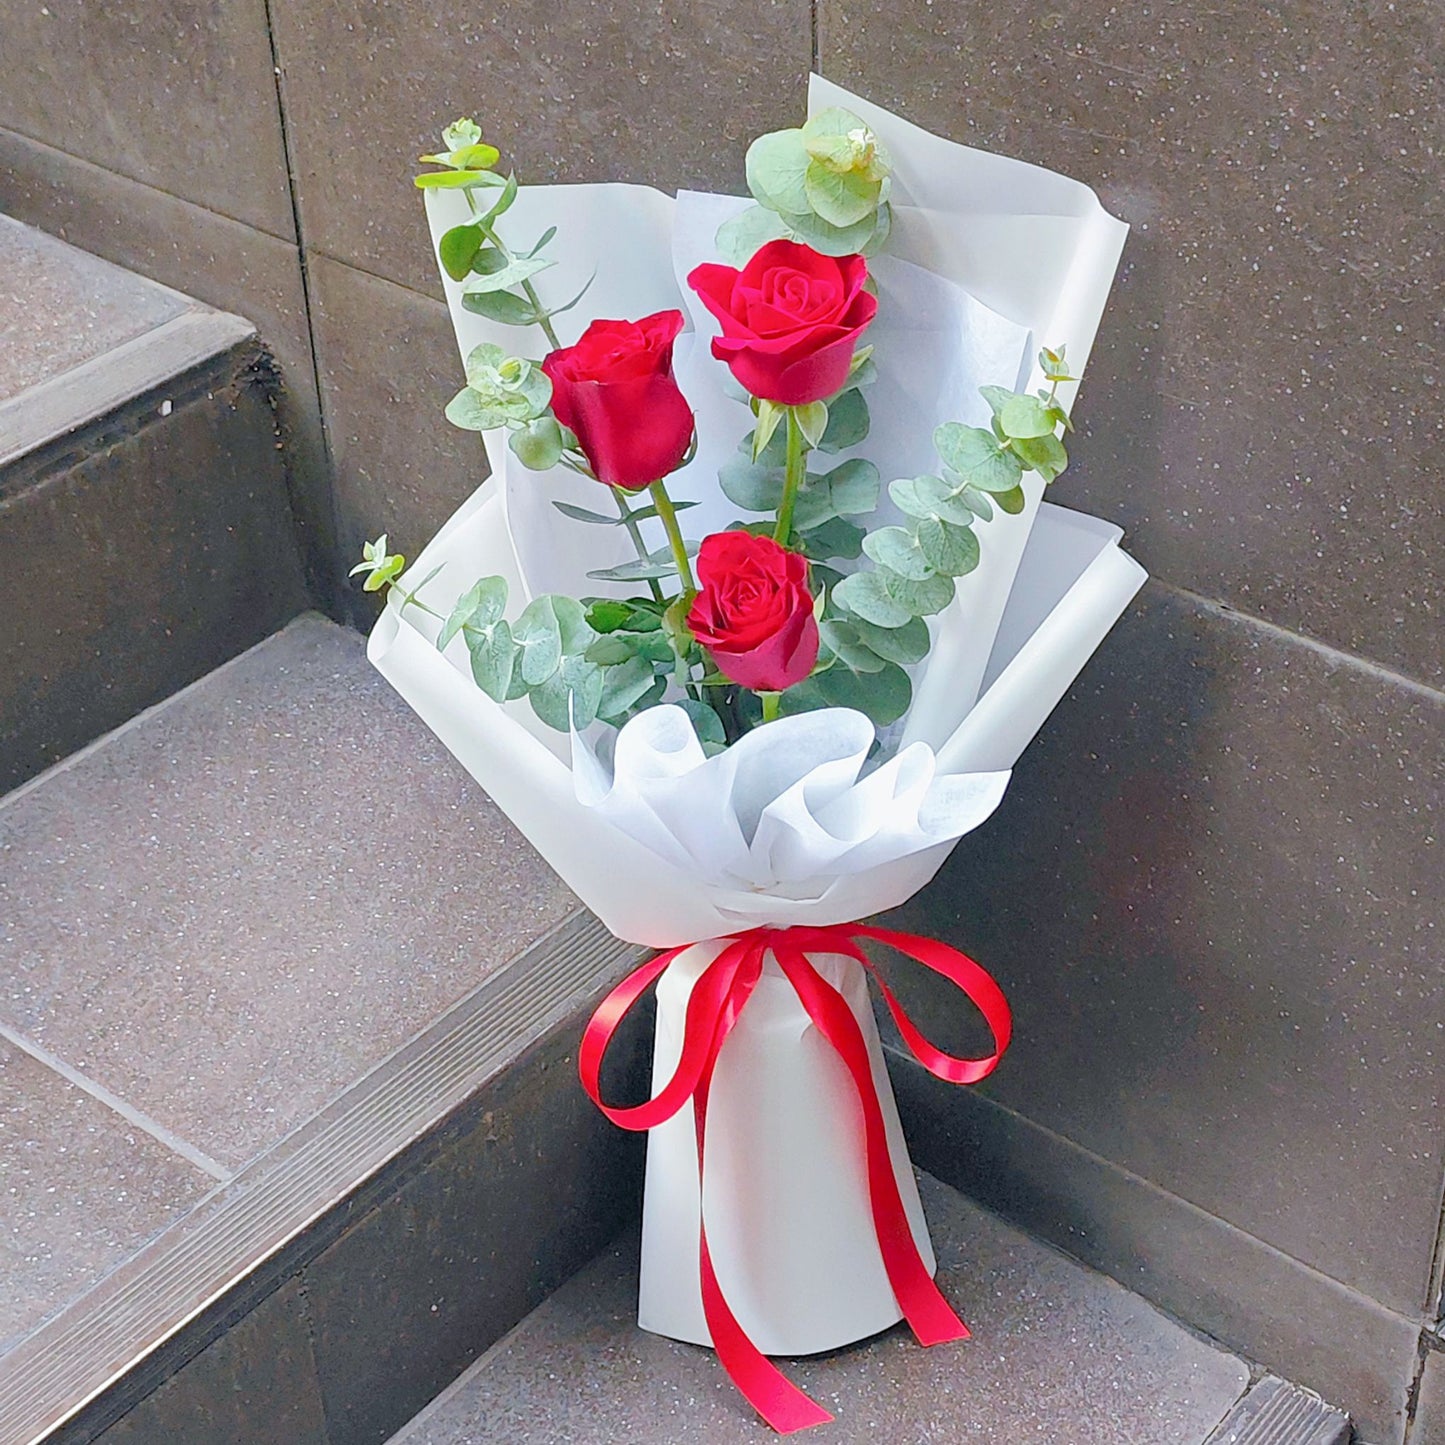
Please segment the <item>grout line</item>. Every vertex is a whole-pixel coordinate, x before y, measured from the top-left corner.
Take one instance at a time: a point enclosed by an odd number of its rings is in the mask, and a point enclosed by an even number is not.
[[[1373,660],[1332,646],[1308,635],[1294,631],[1157,576],[1154,583],[1223,619],[1238,621],[1246,626],[1308,650],[1336,665],[1352,667],[1390,684],[1421,695],[1437,704],[1445,704],[1445,691]]]
[[[74,1068],[42,1046],[9,1028],[0,1021],[0,1038],[4,1039],[152,1137],[170,1150],[221,1182],[229,1182],[233,1176],[232,1172],[146,1114]]]
[[[24,145],[38,148],[73,164],[121,182],[153,192],[181,205],[193,208],[219,220],[288,246],[296,247],[296,240],[275,233],[263,226],[216,209],[212,206],[179,194],[152,180],[142,180],[128,173],[110,168],[46,140],[6,124],[0,126],[0,137],[8,135]],[[47,225],[29,221],[23,223],[56,235]],[[68,244],[85,250],[77,240],[58,237]],[[102,257],[97,257],[111,265],[121,264]],[[45,185],[53,188],[53,181]],[[167,283],[155,282],[163,287]]]
[[[317,403],[326,479],[333,556],[323,559],[317,584],[325,589],[327,610],[339,609],[349,613],[345,574],[336,570],[344,564],[338,552],[342,544],[341,510],[321,368],[314,313],[310,250],[305,240],[293,140],[284,90],[281,58],[273,16],[273,0],[262,0],[286,170],[289,198],[295,235],[306,333]]]

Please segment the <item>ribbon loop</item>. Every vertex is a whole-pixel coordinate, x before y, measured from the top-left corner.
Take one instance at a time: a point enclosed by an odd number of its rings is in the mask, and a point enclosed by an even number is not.
[[[922,1260],[906,1214],[893,1165],[878,1088],[866,1039],[848,1002],[811,964],[808,954],[840,954],[856,961],[875,979],[906,1044],[921,1064],[937,1077],[957,1084],[977,1082],[995,1069],[1011,1041],[1011,1012],[998,983],[973,959],[934,939],[856,923],[823,927],[761,928],[732,936],[695,981],[688,999],[680,1058],[671,1078],[651,1099],[637,1106],[608,1106],[601,1098],[600,1073],[606,1050],[624,1017],[645,991],[689,946],[672,949],[638,968],[610,992],[587,1025],[579,1052],[579,1071],[588,1096],[611,1121],[628,1130],[648,1130],[673,1117],[689,1100],[693,1106],[697,1145],[700,1201],[706,1165],[706,1120],[709,1093],[719,1054],[759,981],[766,955],[771,951],[810,1018],[846,1066],[861,1107],[870,1204],[880,1251],[893,1292],[918,1341],[925,1346],[968,1337],[968,1330],[939,1291]],[[749,1403],[778,1433],[791,1433],[832,1419],[758,1351],[729,1308],[708,1248],[705,1218],[699,1220],[699,1267],[704,1316],[720,1362]],[[979,1059],[960,1059],[938,1049],[917,1029],[859,944],[864,938],[882,943],[952,982],[978,1007],[994,1036],[994,1052]]]

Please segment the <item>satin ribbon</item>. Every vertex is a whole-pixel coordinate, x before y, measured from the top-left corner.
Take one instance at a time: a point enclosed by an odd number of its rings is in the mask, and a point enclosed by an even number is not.
[[[929,1274],[912,1235],[897,1183],[865,1038],[847,1001],[808,961],[808,954],[839,954],[856,960],[875,980],[907,1046],[930,1074],[963,1085],[979,1081],[995,1069],[1011,1039],[1011,1013],[1000,987],[981,965],[951,947],[925,937],[855,923],[825,927],[761,928],[733,936],[695,982],[687,1003],[682,1053],[671,1079],[651,1100],[633,1107],[608,1106],[601,1097],[599,1076],[605,1052],[619,1024],[641,995],[689,945],[669,950],[632,972],[602,1001],[583,1034],[578,1066],[586,1093],[609,1120],[627,1130],[646,1131],[669,1120],[691,1099],[694,1106],[700,1190],[704,1171],[708,1095],[719,1054],[761,977],[766,955],[771,951],[816,1027],[846,1065],[861,1104],[870,1203],[882,1259],[897,1302],[920,1344],[927,1346],[970,1335]],[[711,1261],[704,1220],[699,1223],[701,1293],[705,1318],[717,1355],[737,1388],[778,1433],[791,1433],[834,1418],[793,1385],[753,1344],[730,1310]],[[859,945],[865,939],[882,943],[952,982],[979,1008],[994,1037],[995,1051],[983,1058],[961,1060],[934,1047],[915,1026]]]

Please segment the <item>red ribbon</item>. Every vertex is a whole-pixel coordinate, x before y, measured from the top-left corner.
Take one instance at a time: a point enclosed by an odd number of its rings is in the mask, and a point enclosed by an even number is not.
[[[864,1034],[845,998],[809,963],[807,954],[840,954],[854,959],[874,977],[905,1042],[927,1070],[950,1083],[979,1082],[996,1068],[1011,1039],[1011,1012],[1002,991],[987,971],[960,951],[925,937],[855,923],[825,927],[761,928],[733,936],[695,982],[687,1004],[682,1052],[673,1076],[653,1099],[633,1107],[611,1107],[601,1099],[599,1077],[605,1051],[626,1012],[688,945],[666,952],[637,969],[612,991],[595,1012],[584,1033],[578,1057],[582,1083],[590,1098],[615,1125],[641,1132],[666,1122],[691,1098],[694,1104],[700,1188],[703,1176],[708,1095],[719,1053],[761,976],[766,953],[772,952],[810,1017],[848,1068],[862,1109],[870,1202],[882,1258],[894,1294],[919,1343],[926,1346],[968,1337],[969,1331],[944,1299],[918,1252],[898,1188]],[[700,1221],[700,1276],[704,1314],[717,1356],[740,1391],[774,1430],[787,1434],[834,1418],[798,1389],[755,1347],[730,1310],[712,1265],[704,1224]],[[859,946],[863,938],[883,943],[954,983],[980,1009],[994,1036],[995,1051],[981,1059],[959,1059],[937,1049],[921,1034]]]

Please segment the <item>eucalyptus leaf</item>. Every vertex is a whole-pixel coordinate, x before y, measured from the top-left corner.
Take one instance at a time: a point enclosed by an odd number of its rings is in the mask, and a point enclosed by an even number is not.
[[[885,586],[882,574],[875,569],[857,572],[845,578],[833,588],[832,597],[837,605],[882,628],[900,628],[919,615],[896,600]]]
[[[618,665],[607,668],[603,675],[599,700],[596,706],[597,715],[607,721],[625,713],[652,688],[655,680],[655,671],[652,663],[635,656]]]
[[[1025,465],[1042,476],[1046,483],[1051,483],[1068,466],[1067,452],[1063,443],[1051,430],[1046,434],[1016,441],[1014,449]]]
[[[997,412],[999,423],[1010,438],[1033,438],[1053,434],[1055,423],[1049,414],[1050,408],[1037,397],[1025,393],[1012,396]]]
[[[724,263],[741,269],[763,245],[770,241],[785,237],[789,234],[786,223],[776,212],[757,204],[730,218],[720,226],[714,243]]]
[[[899,628],[884,628],[858,618],[851,621],[862,644],[884,659],[903,665],[910,665],[921,661],[929,652],[931,641],[927,624],[919,617],[914,617]]]
[[[463,281],[469,273],[482,242],[482,233],[479,227],[469,224],[451,228],[443,234],[438,245],[438,255],[443,268],[454,281]]]
[[[462,628],[485,630],[499,622],[505,610],[508,594],[506,580],[498,576],[483,577],[457,601],[438,636],[436,646],[443,651]]]
[[[1025,495],[1021,486],[1006,492],[994,494],[993,499],[1000,509],[1007,513],[1015,515],[1019,514],[1023,511],[1026,504]]]
[[[513,640],[521,650],[521,673],[530,688],[545,682],[560,666],[562,655],[560,626],[551,597],[543,595],[536,598],[528,605],[512,626]]]
[[[985,521],[991,520],[993,515],[993,509],[989,496],[972,485],[965,485],[960,494],[961,498],[979,519]],[[948,520],[957,520],[952,517]]]
[[[901,576],[920,582],[932,575],[934,569],[924,554],[915,532],[902,527],[888,526],[869,533],[863,540],[864,551],[871,559]]]
[[[521,428],[510,433],[508,445],[524,466],[531,470],[546,471],[557,465],[565,448],[560,426],[553,416],[548,415],[534,419]]]
[[[718,478],[720,488],[726,497],[737,506],[747,511],[758,512],[776,512],[782,501],[784,485],[784,472],[782,467],[753,463],[746,454],[737,454],[719,467]]]
[[[518,183],[514,174],[509,174],[497,198],[481,217],[482,224],[491,225],[512,206],[518,194]]]
[[[812,211],[783,213],[783,219],[794,237],[822,254],[837,257],[855,254],[861,251],[876,232],[878,219],[871,213],[855,224],[843,227],[834,226]]]
[[[573,520],[596,525],[615,526],[622,525],[623,519],[617,515],[608,515],[592,511],[576,505],[555,499],[552,504],[562,514]]]
[[[750,191],[761,204],[776,212],[805,212],[811,207],[804,177],[810,166],[810,158],[804,146],[802,130],[791,129],[773,132],[757,137],[748,148],[745,160],[746,179]]]
[[[484,404],[482,399],[476,391],[468,387],[461,390],[445,407],[444,415],[449,422],[461,429],[478,432],[504,426],[509,419],[507,412]]]
[[[641,559],[608,569],[589,571],[586,576],[598,580],[622,582],[656,579],[675,575],[675,568],[670,549],[665,547],[650,553],[646,559]],[[695,547],[689,547],[690,552],[696,551]]]
[[[548,227],[533,247],[526,253],[529,258],[535,258],[555,236],[558,228],[554,225]]]
[[[978,538],[970,527],[959,526],[936,518],[921,519],[915,527],[918,545],[923,555],[935,571],[951,577],[960,577],[974,570],[979,563],[980,549]]]
[[[853,559],[861,555],[865,534],[862,528],[844,519],[836,517],[807,529],[797,528],[797,539],[802,551],[810,560]]]
[[[523,326],[534,324],[538,317],[530,302],[509,292],[492,292],[466,293],[461,298],[463,307],[467,310],[503,324]]]
[[[547,725],[565,733],[574,725],[579,731],[589,726],[595,718],[602,691],[602,669],[582,657],[569,657],[546,682],[530,691],[529,699],[536,715]]]
[[[964,497],[965,487],[952,485],[941,478],[930,474],[913,478],[899,479],[889,484],[890,496],[901,511],[915,518],[935,517],[962,526],[970,525],[975,513]]]
[[[826,222],[841,229],[867,222],[871,231],[879,196],[879,185],[856,172],[840,172],[815,162],[807,167],[805,174],[806,200],[811,209]]]
[[[957,423],[945,423],[934,431],[934,443],[942,462],[965,481],[988,493],[1006,492],[1018,485],[1024,469],[1016,455],[1001,448],[998,440],[990,431]]]
[[[715,710],[705,703],[689,698],[679,700],[678,705],[686,711],[693,724],[695,732],[699,740],[704,746],[725,744],[726,737],[722,722]]]
[[[508,624],[504,621],[500,621],[483,631],[466,630],[465,637],[469,653],[473,678],[479,688],[495,701],[506,700],[512,681],[516,652]]]
[[[634,641],[638,635],[613,632],[597,639],[585,650],[585,655],[588,660],[605,667],[611,667],[626,661],[635,656]]]
[[[820,625],[821,640],[846,668],[855,672],[875,672],[881,670],[885,663],[862,639],[854,623],[847,621],[825,619]]]
[[[541,257],[522,257],[513,259],[496,271],[484,274],[475,274],[464,285],[464,296],[468,297],[489,292],[504,291],[555,265],[554,261]]]
[[[827,425],[817,445],[817,449],[826,453],[835,453],[857,446],[867,437],[870,423],[867,402],[860,390],[853,388],[843,392],[830,404]]]
[[[935,576],[921,580],[905,578],[886,568],[880,568],[880,572],[885,592],[914,616],[925,616],[939,613],[953,600],[956,590],[953,580],[946,576]]]

